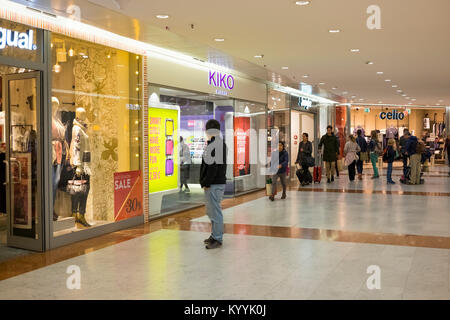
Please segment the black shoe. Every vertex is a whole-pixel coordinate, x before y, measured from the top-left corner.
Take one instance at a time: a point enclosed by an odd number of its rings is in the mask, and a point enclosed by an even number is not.
[[[204,240],[204,243],[205,245],[211,243],[211,242],[215,240],[214,239],[211,235],[209,238]]]
[[[331,181],[328,177],[327,182],[327,183],[331,183]]]
[[[272,201],[274,201],[274,196],[270,196],[269,199]]]
[[[334,176],[331,177],[331,182],[334,182]],[[339,175],[338,174],[338,176],[339,176]]]
[[[213,241],[207,244],[205,248],[208,249],[213,249],[220,248],[222,246],[222,242],[220,242],[214,239]]]
[[[53,221],[57,221],[58,220],[58,216],[54,211],[53,216]]]
[[[283,193],[281,199],[286,199],[286,193]]]

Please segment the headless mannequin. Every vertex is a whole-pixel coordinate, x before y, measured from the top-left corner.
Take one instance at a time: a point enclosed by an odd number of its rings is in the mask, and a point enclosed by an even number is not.
[[[395,138],[398,133],[397,127],[396,129],[392,123],[389,128],[386,131],[386,138],[389,139],[395,139]]]
[[[64,141],[64,137],[66,128],[65,127],[57,116],[57,114],[60,105],[59,101],[56,97],[52,97],[52,150],[53,176],[52,180],[53,194],[53,205],[55,204],[56,194],[57,188],[61,177],[63,156]],[[53,220],[57,222],[58,216],[54,210],[53,213]]]
[[[86,112],[84,108],[80,107],[76,109],[76,117],[73,123],[72,134],[72,141],[70,147],[70,153],[71,157],[70,161],[75,173],[75,180],[81,180],[83,184],[87,184],[87,189],[85,193],[78,193],[72,196],[72,216],[74,216],[76,220],[76,224],[77,228],[82,229],[89,228],[91,225],[85,220],[86,204],[90,187],[90,171],[89,164],[90,160],[89,143],[89,137],[87,133]]]

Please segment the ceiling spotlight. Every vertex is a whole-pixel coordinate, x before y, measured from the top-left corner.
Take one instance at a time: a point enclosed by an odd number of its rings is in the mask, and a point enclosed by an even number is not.
[[[381,75],[385,73],[381,71],[380,71],[376,73],[379,75]]]
[[[168,19],[169,17],[169,15],[164,15],[160,14],[162,15],[156,15],[156,18],[161,19]]]
[[[281,68],[284,70],[288,70],[290,68],[286,66],[285,66]]]
[[[364,99],[362,98],[360,98],[359,101],[364,101]]]
[[[399,86],[397,85],[392,85],[392,88],[397,88]]]
[[[331,29],[330,28],[329,33],[339,33],[340,31],[340,29]]]
[[[368,65],[372,65],[375,63],[371,61],[367,61],[366,64]]]
[[[360,49],[350,49],[351,52],[356,53],[356,52],[360,52]]]
[[[386,79],[385,82],[391,82],[391,80],[390,79]]]
[[[416,101],[418,99],[413,98],[415,99],[411,99],[411,101]]]
[[[254,58],[263,58],[263,55],[255,55]]]
[[[303,78],[308,78],[310,76],[308,75],[303,75]]]
[[[403,98],[404,97],[408,96],[406,94],[402,94]]]
[[[382,101],[378,101],[379,105],[380,104],[384,103]]]
[[[215,38],[214,40],[217,42],[223,42],[226,40],[222,38]]]
[[[336,87],[332,87],[332,90],[336,90],[338,88]]]
[[[352,95],[351,98],[356,98],[356,95]]]
[[[325,83],[324,82],[320,82],[319,85],[325,85]]]
[[[304,6],[310,4],[310,1],[296,1],[295,4],[300,6]]]
[[[400,90],[395,90],[399,93],[401,93],[403,91],[399,89]]]

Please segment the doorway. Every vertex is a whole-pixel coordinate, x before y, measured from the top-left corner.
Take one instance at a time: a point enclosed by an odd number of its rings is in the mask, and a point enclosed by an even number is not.
[[[15,250],[10,248],[18,248],[36,251],[43,251],[43,242],[40,195],[41,191],[40,183],[41,179],[41,145],[40,140],[41,100],[41,72],[22,68],[0,65],[1,88],[0,93],[0,227],[0,261],[28,252],[24,250]]]
[[[294,169],[298,153],[298,149],[299,145],[302,140],[303,133],[308,133],[308,141],[312,142],[313,148],[313,152],[312,154],[314,158],[317,143],[316,139],[315,120],[315,114],[306,112],[302,112],[293,110],[291,113],[291,151],[292,152],[291,159],[291,167]],[[295,174],[295,170],[291,171]]]

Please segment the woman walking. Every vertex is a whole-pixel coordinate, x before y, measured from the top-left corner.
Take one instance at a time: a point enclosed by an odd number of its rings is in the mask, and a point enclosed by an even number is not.
[[[278,152],[272,152],[272,156],[271,165],[273,171],[276,172],[272,177],[272,195],[268,198],[273,202],[276,193],[277,187],[277,182],[278,178],[280,178],[283,190],[281,199],[286,199],[287,180],[286,179],[287,173],[287,168],[289,164],[289,158],[288,153],[285,149],[285,143],[280,141],[279,145]]]
[[[386,160],[388,164],[387,175],[387,184],[395,184],[395,183],[392,179],[392,173],[393,163],[395,159],[396,152],[395,151],[395,140],[393,139],[389,139],[388,144],[388,146],[386,150]]]
[[[346,144],[344,148],[344,158],[345,156],[344,164],[349,167],[348,168],[349,178],[350,182],[355,180],[356,171],[355,166],[356,168],[356,161],[358,160],[358,156],[357,153],[361,151],[361,147],[357,144],[356,139],[353,135],[350,135]]]
[[[302,186],[311,184],[312,182],[312,177],[309,171],[309,167],[308,160],[311,160],[312,156],[312,144],[308,139],[308,133],[303,133],[303,139],[301,143],[300,141],[298,155],[297,157],[296,164],[299,164],[302,168],[302,179],[301,184]]]
[[[374,129],[371,133],[371,140],[370,140],[368,148],[370,153],[370,158],[373,168],[374,174],[371,179],[375,179],[379,178],[379,174],[377,166],[378,158],[380,154],[380,149],[377,132]]]

